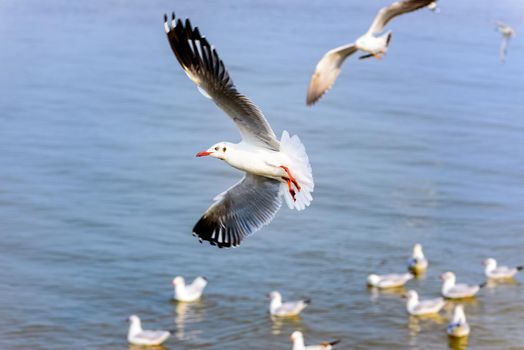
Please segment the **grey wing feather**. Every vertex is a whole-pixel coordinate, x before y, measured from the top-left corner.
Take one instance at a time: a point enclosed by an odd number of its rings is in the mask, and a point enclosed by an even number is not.
[[[194,227],[192,233],[201,240],[209,241],[211,245],[216,245],[220,248],[225,247],[236,247],[248,235],[258,230],[265,225],[272,221],[282,204],[279,181],[255,175],[246,173],[245,177],[238,183],[225,192],[215,198],[216,202],[208,209]]]
[[[165,28],[170,45],[178,61],[190,79],[201,89],[223,110],[230,116],[238,128],[243,139],[249,142],[263,146],[272,150],[279,150],[279,143],[272,129],[260,109],[245,96],[238,92],[223,62],[216,51],[200,33],[198,27],[192,28],[190,21],[186,19],[184,23],[179,19],[175,21],[175,16],[173,12],[171,24],[169,24],[167,16],[165,16]]]
[[[423,8],[427,6],[431,3],[437,1],[433,0],[406,0],[402,1],[398,1],[394,3],[389,6],[382,8],[378,13],[373,22],[368,30],[368,33],[375,34],[382,32],[385,26],[390,20],[399,15],[417,10]]]

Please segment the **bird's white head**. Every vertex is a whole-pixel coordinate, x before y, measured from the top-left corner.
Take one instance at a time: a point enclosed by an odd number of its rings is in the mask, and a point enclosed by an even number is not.
[[[491,258],[490,258],[483,260],[482,263],[485,266],[487,270],[494,269],[497,267],[497,263],[495,259]]]
[[[413,300],[418,301],[418,293],[414,290],[410,290],[404,294],[405,298],[407,298],[408,302]]]
[[[299,341],[303,341],[303,336],[302,332],[298,331],[294,331],[291,335],[291,337],[290,337],[293,342]]]
[[[282,298],[280,293],[277,291],[273,291],[268,294],[269,299],[274,300],[280,300],[280,302]]]
[[[181,287],[185,286],[185,281],[183,277],[181,276],[176,276],[172,281],[173,288],[174,287]]]
[[[139,324],[141,323],[140,318],[136,315],[131,315],[130,317],[129,315],[128,322],[130,322],[132,324]]]
[[[367,279],[369,285],[373,286],[380,282],[380,277],[378,275],[374,274],[370,274]]]
[[[228,142],[221,142],[212,146],[208,149],[205,151],[200,152],[196,154],[196,157],[200,157],[209,156],[219,159],[224,160],[226,160],[233,148],[233,144],[232,144]]]
[[[452,272],[446,272],[440,275],[440,279],[446,283],[453,284],[454,286],[456,279],[456,277],[454,273]]]
[[[423,250],[422,249],[422,245],[417,243],[417,244],[414,245],[413,250],[413,257],[416,258],[424,258]]]

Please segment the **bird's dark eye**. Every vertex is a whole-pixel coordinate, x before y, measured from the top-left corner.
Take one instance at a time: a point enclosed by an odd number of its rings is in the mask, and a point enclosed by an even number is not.
[[[223,147],[223,152],[226,152],[226,147]]]
[[[218,151],[219,149],[219,147],[215,147],[215,151]]]

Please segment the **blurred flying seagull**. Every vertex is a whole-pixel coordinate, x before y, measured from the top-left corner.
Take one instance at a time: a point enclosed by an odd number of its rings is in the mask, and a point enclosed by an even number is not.
[[[141,325],[141,321],[139,317],[135,315],[131,315],[128,320],[130,324],[127,338],[129,343],[134,345],[145,346],[152,346],[159,345],[163,343],[168,339],[171,334],[171,331],[163,330],[143,330]]]
[[[334,83],[340,72],[340,68],[346,58],[359,50],[367,53],[359,58],[362,59],[373,57],[380,59],[382,55],[385,55],[393,33],[389,31],[381,35],[387,23],[394,17],[426,7],[432,3],[436,3],[436,1],[430,0],[405,0],[396,2],[387,7],[381,8],[367,32],[361,36],[353,43],[335,48],[327,52],[318,63],[312,76],[308,89],[306,103],[310,105],[314,104]]]
[[[166,14],[164,26],[170,45],[178,61],[187,75],[204,95],[214,101],[223,111],[227,113],[239,129],[242,139],[241,143],[220,142],[201,152],[197,153],[197,157],[210,156],[224,161],[233,167],[245,172],[243,179],[226,191],[215,197],[215,201],[203,215],[193,228],[193,233],[200,241],[205,240],[219,247],[237,247],[245,237],[271,222],[281,206],[283,196],[290,209],[302,210],[311,204],[314,184],[311,168],[305,148],[296,134],[291,138],[286,130],[279,141],[260,109],[245,96],[238,92],[223,62],[216,51],[200,33],[197,27],[193,28],[188,18],[183,22],[173,14],[169,22]]]
[[[186,285],[185,280],[182,276],[178,276],[173,279],[172,284],[174,288],[174,294],[173,299],[178,301],[185,302],[190,302],[194,301],[198,299],[202,296],[204,290],[207,285],[207,279],[203,277],[199,277],[195,278],[191,284]]]
[[[291,337],[292,343],[293,341],[293,346],[292,350],[330,350],[332,349],[334,345],[338,344],[341,340],[337,340],[330,342],[324,342],[318,345],[311,345],[305,346],[304,339],[302,332],[298,331],[296,331],[292,333]]]
[[[507,47],[509,39],[515,37],[516,35],[515,31],[509,26],[506,24],[502,22],[498,21],[497,23],[496,21],[496,30],[498,30],[502,35],[502,39],[500,47],[500,59],[501,63],[504,63],[507,52]]]
[[[281,317],[287,317],[299,315],[302,310],[303,310],[310,304],[311,300],[307,299],[294,301],[282,302],[282,296],[278,291],[274,291],[269,294],[270,301],[270,305],[269,310],[271,315]]]

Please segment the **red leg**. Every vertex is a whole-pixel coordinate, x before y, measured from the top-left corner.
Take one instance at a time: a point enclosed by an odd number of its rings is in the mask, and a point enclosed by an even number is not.
[[[294,202],[296,201],[296,194],[293,188],[292,187],[291,181],[290,179],[286,179],[287,181],[288,188],[290,195],[291,195]]]
[[[282,165],[280,166],[287,174],[289,179],[295,186],[299,192],[301,191],[301,187],[298,183],[294,177],[291,173],[288,167]]]

